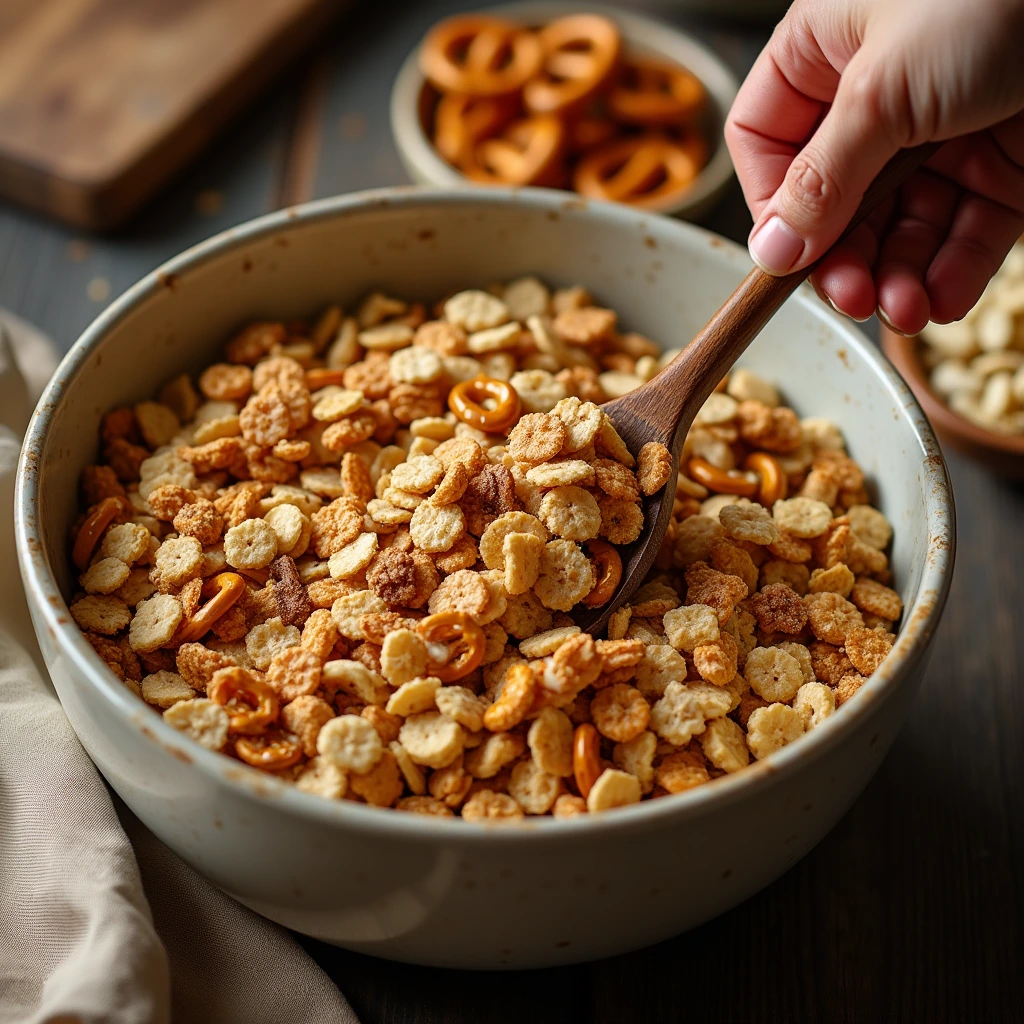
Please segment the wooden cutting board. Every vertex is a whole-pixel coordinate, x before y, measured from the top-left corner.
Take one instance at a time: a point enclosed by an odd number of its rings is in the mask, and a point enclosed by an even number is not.
[[[80,226],[100,230],[120,223],[211,139],[228,119],[309,43],[341,6],[340,0],[0,0],[0,195]]]

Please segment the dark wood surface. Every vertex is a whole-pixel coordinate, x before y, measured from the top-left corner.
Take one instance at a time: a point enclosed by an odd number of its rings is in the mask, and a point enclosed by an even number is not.
[[[444,972],[382,962],[307,941],[307,948],[338,982],[365,1024],[510,1024],[696,1021],[1021,1021],[1024,1017],[1024,493],[953,453],[948,457],[958,502],[959,548],[955,579],[927,677],[905,727],[874,781],[832,833],[796,867],[762,893],[706,926],[650,949],[595,964],[520,975]],[[106,239],[84,237],[25,212],[0,205],[0,303],[48,331],[65,350],[107,301],[160,261],[222,228],[291,201],[404,180],[386,123],[387,94],[398,64],[432,20],[461,6],[456,0],[421,0],[406,5],[379,0],[358,6],[284,84],[222,134],[212,148],[121,233]],[[674,5],[663,10],[707,40],[741,73],[749,67],[771,27],[689,20]],[[736,188],[708,221],[715,230],[742,242],[751,224]],[[672,871],[672,864],[647,865],[639,848],[636,861],[641,871]]]

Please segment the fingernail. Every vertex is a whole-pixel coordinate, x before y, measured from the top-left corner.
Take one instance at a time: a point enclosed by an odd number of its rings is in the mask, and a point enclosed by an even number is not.
[[[797,233],[778,216],[773,216],[747,241],[751,258],[767,273],[778,275],[787,273],[803,252],[804,242]]]
[[[840,309],[828,294],[822,291],[822,295],[829,306],[837,313],[842,316],[853,320],[858,323],[863,323],[870,319],[870,316],[862,318],[853,317],[853,316]]]
[[[903,337],[910,338],[916,337],[916,335],[907,333],[894,326],[880,305],[876,309],[876,314],[888,329],[894,333]]]

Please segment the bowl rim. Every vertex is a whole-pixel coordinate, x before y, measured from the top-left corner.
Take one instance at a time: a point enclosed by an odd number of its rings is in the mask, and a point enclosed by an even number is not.
[[[863,334],[817,300],[809,285],[801,286],[794,299],[826,329],[841,334],[846,355],[866,362],[910,427],[922,455],[923,495],[928,531],[928,550],[920,584],[889,658],[837,715],[832,716],[800,740],[737,772],[668,799],[651,800],[605,813],[566,819],[528,817],[475,829],[461,822],[318,797],[200,746],[153,714],[103,664],[74,623],[48,560],[38,513],[40,480],[50,424],[65,392],[113,327],[167,289],[168,279],[184,285],[190,272],[252,243],[329,220],[342,220],[385,209],[393,212],[428,207],[513,207],[550,218],[588,218],[657,239],[687,236],[745,274],[753,264],[742,247],[692,224],[610,203],[586,200],[553,189],[447,189],[404,186],[346,194],[280,210],[233,227],[193,246],[150,272],[109,305],[85,330],[61,362],[32,415],[19,460],[15,497],[15,527],[21,573],[37,633],[47,629],[60,653],[77,666],[112,714],[158,747],[241,797],[306,821],[360,833],[425,843],[530,842],[589,841],[592,837],[625,831],[642,832],[703,817],[786,779],[838,745],[881,700],[891,698],[930,642],[949,590],[955,547],[955,516],[949,479],[940,449],[921,407],[889,362]]]
[[[724,138],[725,119],[739,89],[738,78],[713,50],[693,35],[657,17],[606,4],[580,2],[576,0],[517,0],[464,13],[523,19],[531,16],[556,17],[579,12],[604,14],[619,25],[625,42],[641,49],[648,49],[665,58],[678,60],[671,51],[676,48],[687,51],[701,66],[699,77],[719,111],[721,122],[711,158],[701,170],[690,189],[678,199],[654,210],[629,207],[635,211],[679,216],[698,215],[707,209],[733,178],[734,169]],[[392,137],[403,161],[415,167],[437,187],[478,187],[438,154],[423,129],[419,115],[419,97],[426,80],[417,62],[422,37],[404,60],[393,83],[389,104]],[[579,195],[574,190],[561,190],[570,195]]]
[[[921,359],[921,347],[927,343],[920,335],[907,336],[890,329],[883,322],[880,326],[883,350],[905,379],[929,417],[937,427],[954,441],[981,447],[1007,456],[1024,457],[1024,434],[1005,434],[989,430],[954,411],[933,389]]]

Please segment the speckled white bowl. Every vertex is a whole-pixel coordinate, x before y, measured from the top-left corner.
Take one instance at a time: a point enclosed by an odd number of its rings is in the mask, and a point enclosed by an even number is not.
[[[617,6],[555,0],[526,0],[488,8],[483,12],[525,24],[542,24],[569,13],[584,11],[605,14],[619,25],[627,52],[660,57],[686,67],[703,82],[710,101],[706,116],[710,158],[690,189],[678,199],[667,203],[656,212],[697,220],[705,216],[723,194],[733,176],[733,166],[724,142],[723,128],[726,115],[738,91],[738,80],[721,59],[695,38],[661,20]],[[418,47],[405,60],[396,78],[390,99],[390,117],[393,138],[402,164],[412,180],[420,184],[451,187],[477,187],[440,156],[424,130],[420,109],[425,80],[419,68]]]
[[[547,191],[393,189],[325,200],[263,217],[198,245],[140,281],[97,318],[63,361],[32,419],[22,457],[15,507],[22,573],[42,651],[70,720],[88,752],[116,791],[143,821],[183,858],[245,904],[289,927],[360,952],[444,967],[538,967],[605,956],[658,941],[717,915],[775,879],[820,840],[867,783],[897,733],[921,676],[953,568],[953,507],[941,454],[916,401],[872,344],[803,289],[779,313],[744,359],[753,370],[778,381],[797,410],[838,421],[896,530],[891,562],[906,610],[903,628],[889,659],[846,706],[801,741],[741,772],[677,796],[574,821],[528,820],[518,826],[489,827],[322,800],[190,743],[108,673],[71,621],[66,602],[72,586],[67,537],[76,512],[78,473],[96,457],[97,426],[104,410],[150,396],[170,375],[215,361],[224,337],[249,318],[300,318],[332,301],[350,305],[371,287],[428,299],[453,289],[535,272],[556,286],[583,281],[630,326],[671,347],[687,340],[748,270],[747,254],[732,244],[681,222]]]

